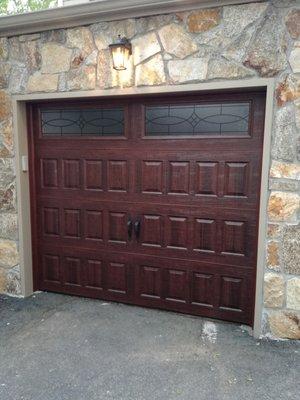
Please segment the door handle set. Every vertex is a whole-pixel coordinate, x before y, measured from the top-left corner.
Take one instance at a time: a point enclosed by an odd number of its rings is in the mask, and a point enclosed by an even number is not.
[[[134,226],[134,230],[136,238],[139,239],[140,233],[141,223],[139,219],[135,221]]]
[[[134,223],[130,218],[127,223],[127,229],[128,237],[131,241],[132,235],[132,230],[134,230],[134,233],[136,237],[136,239],[139,239],[141,228],[141,223],[140,219],[137,219]]]
[[[129,219],[127,223],[127,229],[128,237],[131,241],[132,234],[132,230],[133,224],[131,220]]]

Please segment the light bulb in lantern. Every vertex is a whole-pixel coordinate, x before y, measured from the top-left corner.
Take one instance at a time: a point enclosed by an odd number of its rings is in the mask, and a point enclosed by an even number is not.
[[[132,53],[132,48],[131,44],[127,38],[123,37],[122,39],[120,35],[119,35],[117,41],[109,46],[111,52],[113,63],[113,67],[114,69],[119,71],[128,69],[127,68],[128,62],[129,62],[129,58]]]

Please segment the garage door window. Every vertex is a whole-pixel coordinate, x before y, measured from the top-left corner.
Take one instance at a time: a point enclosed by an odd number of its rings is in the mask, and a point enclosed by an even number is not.
[[[43,135],[58,135],[63,136],[68,135],[89,136],[87,135],[104,136],[119,136],[124,134],[124,110],[121,108],[112,108],[110,109],[55,109],[43,110],[41,113],[41,117],[42,131]]]
[[[242,102],[240,103],[224,103],[202,104],[167,105],[151,106],[146,106],[146,136],[161,136],[181,135],[185,136],[196,135],[223,135],[248,136],[249,126],[250,102]]]

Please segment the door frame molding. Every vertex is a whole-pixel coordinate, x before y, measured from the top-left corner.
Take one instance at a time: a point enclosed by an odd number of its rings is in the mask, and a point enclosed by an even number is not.
[[[122,89],[123,88],[113,89],[82,91],[26,94],[22,95],[12,95],[13,127],[15,150],[16,179],[19,245],[21,283],[21,295],[25,297],[33,294],[33,274],[31,225],[29,172],[23,170],[28,158],[28,128],[26,112],[26,103],[31,101],[48,100],[78,99],[114,96],[120,97],[122,96],[169,93],[221,90],[252,88],[266,88],[266,102],[264,136],[263,148],[259,218],[257,264],[255,302],[255,311],[253,333],[253,337],[258,337],[262,334],[263,290],[263,283],[265,264],[267,221],[267,207],[269,195],[268,183],[271,148],[271,138],[273,118],[274,90],[275,82],[273,78],[255,78],[248,80],[225,81],[180,85],[172,85]]]

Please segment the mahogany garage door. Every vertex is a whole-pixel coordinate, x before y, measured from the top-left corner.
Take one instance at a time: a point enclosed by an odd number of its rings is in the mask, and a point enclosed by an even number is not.
[[[35,289],[52,291],[123,302],[252,324],[253,317],[256,268],[259,200],[264,121],[265,92],[219,92],[141,97],[96,99],[92,101],[52,102],[29,104],[32,212]]]

